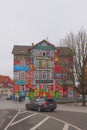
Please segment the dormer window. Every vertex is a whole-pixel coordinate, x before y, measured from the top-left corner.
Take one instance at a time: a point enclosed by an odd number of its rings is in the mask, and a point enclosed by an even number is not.
[[[22,50],[19,52],[24,53],[24,51]]]

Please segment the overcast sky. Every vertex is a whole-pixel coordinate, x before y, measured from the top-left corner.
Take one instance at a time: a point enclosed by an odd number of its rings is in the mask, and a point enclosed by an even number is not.
[[[65,37],[70,31],[77,32],[80,28],[84,27],[87,31],[87,0],[0,0],[0,46],[0,74],[3,75],[7,75],[13,78],[13,59],[12,50],[14,45],[31,45],[31,43],[37,43],[42,40],[47,38],[48,36],[48,40],[52,43],[58,46],[59,42],[60,39]]]

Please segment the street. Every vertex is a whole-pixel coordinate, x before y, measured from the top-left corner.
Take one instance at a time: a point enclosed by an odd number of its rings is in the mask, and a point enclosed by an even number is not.
[[[87,130],[87,113],[71,112],[63,111],[47,112],[41,112],[41,113],[33,111],[20,110],[16,111],[14,109],[14,114],[11,110],[11,114],[10,112],[9,114],[6,118],[0,130]]]
[[[79,106],[77,107],[73,105],[62,104],[58,104],[58,107],[56,111],[52,112],[44,112],[30,111],[26,111],[25,108],[25,102],[20,103],[16,102],[3,100],[4,101],[0,101],[0,130],[87,130],[87,107],[81,107]]]

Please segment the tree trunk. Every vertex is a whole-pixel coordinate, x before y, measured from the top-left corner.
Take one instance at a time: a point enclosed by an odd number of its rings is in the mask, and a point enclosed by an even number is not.
[[[86,106],[85,94],[83,92],[82,97],[82,106]]]

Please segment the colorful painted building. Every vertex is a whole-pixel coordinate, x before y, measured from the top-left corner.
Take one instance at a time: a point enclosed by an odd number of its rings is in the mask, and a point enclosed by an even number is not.
[[[7,95],[12,94],[13,88],[13,81],[9,76],[1,75],[0,76],[0,95]]]
[[[13,59],[14,59],[13,65],[14,69],[12,70],[14,70],[13,75],[14,73],[14,93],[19,95],[22,96],[27,96],[31,98],[34,96],[40,96],[54,97],[58,98],[60,96],[68,96],[73,95],[74,91],[73,90],[73,57],[70,49],[66,47],[56,47],[52,44],[45,40],[44,40],[34,45],[33,43],[32,46],[14,46],[12,53],[14,57]]]

